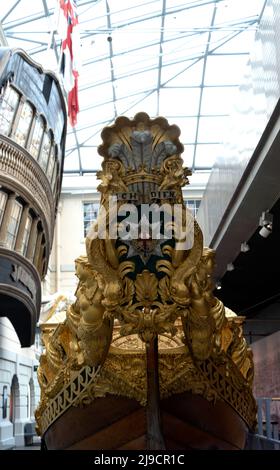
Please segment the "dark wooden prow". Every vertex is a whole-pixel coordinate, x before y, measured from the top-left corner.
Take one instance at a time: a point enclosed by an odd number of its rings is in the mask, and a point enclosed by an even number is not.
[[[158,369],[158,339],[157,336],[146,344],[147,390],[147,407],[146,411],[147,423],[147,450],[165,450],[165,445],[163,437],[161,425],[160,406],[159,378]]]

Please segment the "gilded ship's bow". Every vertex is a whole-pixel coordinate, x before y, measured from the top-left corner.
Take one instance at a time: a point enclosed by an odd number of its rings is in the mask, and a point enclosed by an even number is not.
[[[238,317],[213,296],[211,276],[214,264],[214,251],[203,246],[203,238],[200,228],[183,203],[181,187],[188,183],[189,170],[183,167],[182,153],[183,147],[179,140],[180,132],[178,126],[170,126],[164,118],[150,119],[146,113],[138,113],[133,120],[118,118],[113,126],[104,129],[102,133],[103,144],[99,148],[99,152],[104,158],[100,177],[101,207],[98,222],[92,226],[86,240],[87,256],[76,259],[76,275],[79,281],[76,293],[76,301],[67,308],[64,321],[42,325],[45,352],[41,358],[38,374],[41,390],[41,401],[36,413],[38,432],[43,436],[46,447],[52,449],[239,449],[244,447],[247,430],[254,428],[256,407],[252,392],[253,369],[252,354],[242,334],[243,317]]]

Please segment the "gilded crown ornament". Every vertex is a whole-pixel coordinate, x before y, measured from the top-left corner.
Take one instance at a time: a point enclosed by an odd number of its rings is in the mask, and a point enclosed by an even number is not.
[[[182,202],[180,188],[186,184],[191,171],[183,168],[183,161],[180,155],[183,151],[183,145],[179,142],[180,129],[175,125],[169,125],[166,119],[160,117],[152,120],[146,113],[138,113],[133,120],[123,117],[118,118],[113,126],[104,129],[101,135],[104,143],[98,147],[98,153],[104,157],[104,161],[102,165],[103,171],[99,172],[98,177],[103,180],[98,189],[108,194],[126,192],[127,201],[136,199],[144,203],[159,198],[168,198],[168,193],[159,195],[160,191],[174,190],[173,199],[177,197],[177,201]]]
[[[78,279],[75,302],[67,308],[64,321],[51,327],[42,325],[45,351],[40,360],[38,375],[41,388],[41,401],[36,413],[38,429],[41,434],[47,433],[57,419],[73,407],[89,405],[102,396],[120,396],[135,400],[147,411],[147,448],[165,448],[160,421],[160,404],[162,399],[188,392],[202,397],[209,403],[223,402],[230,406],[251,430],[255,425],[256,405],[252,393],[253,369],[252,353],[242,334],[242,318],[227,309],[213,294],[213,284],[211,278],[215,260],[214,251],[203,246],[203,237],[200,227],[184,205],[181,187],[189,183],[190,170],[183,167],[183,145],[179,142],[180,129],[161,117],[152,120],[146,113],[139,113],[132,120],[122,116],[111,126],[104,129],[101,135],[103,142],[97,150],[103,158],[102,169],[98,174],[103,214],[92,227],[86,239],[87,256],[76,259],[76,275]],[[115,202],[116,215],[113,224],[109,216],[111,200]],[[127,207],[134,215],[133,220],[123,216]],[[114,237],[109,236],[114,223],[118,229]]]

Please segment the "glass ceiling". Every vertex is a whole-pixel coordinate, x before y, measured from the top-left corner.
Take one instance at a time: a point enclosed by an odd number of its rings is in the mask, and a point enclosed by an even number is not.
[[[185,147],[183,156],[186,165],[195,171],[210,170],[220,150],[223,134],[234,98],[234,93],[242,80],[243,72],[266,0],[219,0],[215,1],[199,0],[120,0],[77,0],[81,43],[81,66],[79,80],[79,97],[80,111],[76,128],[68,128],[64,174],[78,174],[93,173],[100,168],[101,158],[97,153],[97,147],[101,142],[100,133],[104,126],[112,124],[118,115],[133,117],[138,111],[145,111],[152,117],[163,115],[172,124],[177,124],[181,129],[181,140]],[[9,46],[23,48],[45,68],[57,71],[61,40],[56,30],[55,11],[57,0],[6,0],[1,2],[0,11],[2,26]]]

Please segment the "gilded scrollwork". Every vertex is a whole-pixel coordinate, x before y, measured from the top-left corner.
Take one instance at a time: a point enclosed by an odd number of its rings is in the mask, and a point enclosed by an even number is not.
[[[177,155],[173,155],[165,160],[164,161],[161,167],[161,172],[163,179],[160,185],[159,190],[163,190],[178,189],[184,186],[189,183],[188,177],[193,173],[187,168],[183,168],[183,159]]]
[[[252,428],[254,428],[256,408],[252,395],[251,388],[238,368],[226,353],[221,352],[218,358],[212,358],[194,363],[192,356],[187,346],[180,340],[182,333],[182,325],[177,322],[178,331],[173,340],[171,335],[159,336],[159,373],[160,393],[161,399],[188,391],[202,396],[209,401],[225,400],[232,406],[248,424]],[[145,351],[142,346],[142,342],[136,339],[138,335],[120,336],[120,328],[116,325],[118,332],[102,367],[98,369],[91,369],[88,365],[70,376],[66,382],[57,389],[57,393],[52,402],[46,400],[46,394],[42,399],[37,415],[40,431],[44,432],[56,418],[60,414],[70,406],[84,406],[99,398],[108,395],[123,396],[137,400],[142,406],[146,405],[147,398],[146,365]],[[238,323],[236,316],[229,324],[224,326],[222,330],[229,327],[233,331]]]
[[[126,192],[128,189],[123,180],[125,173],[125,169],[121,162],[115,159],[110,159],[102,162],[102,171],[97,172],[97,178],[103,180],[97,188],[101,193],[104,198],[104,195],[108,196],[109,194],[113,194],[117,192],[122,191]]]

